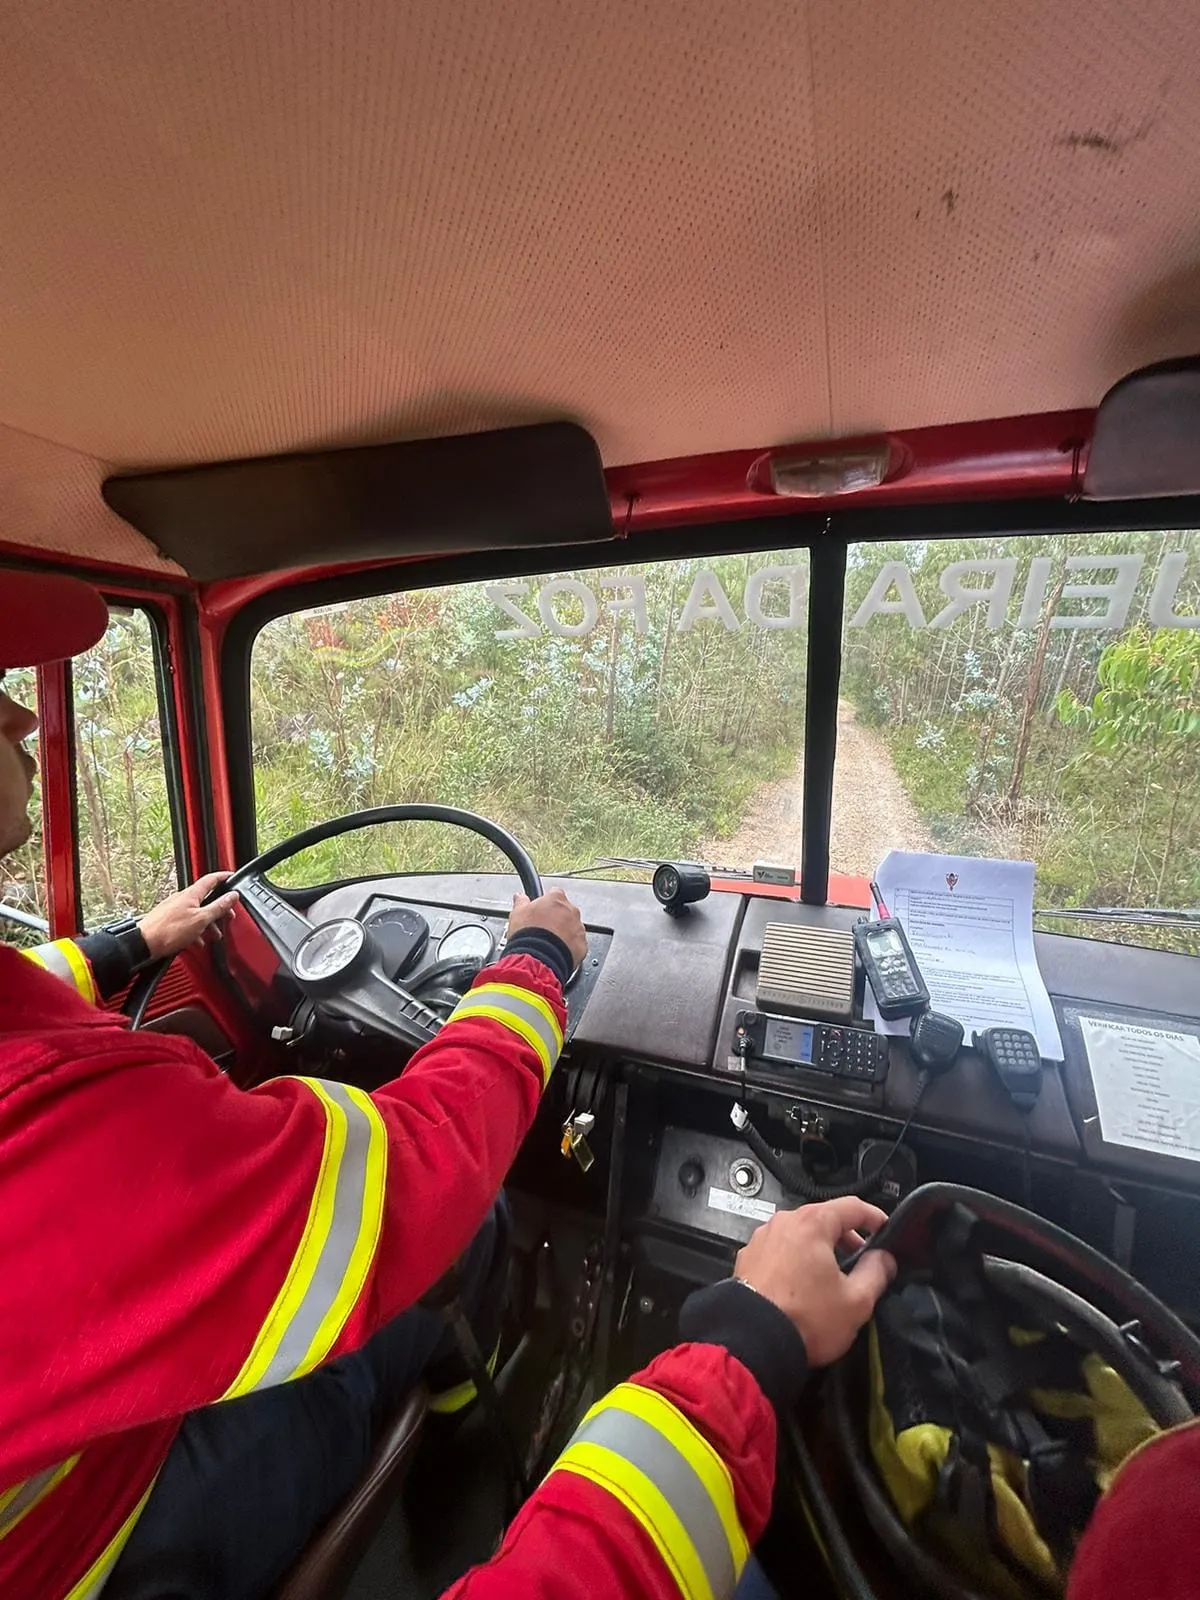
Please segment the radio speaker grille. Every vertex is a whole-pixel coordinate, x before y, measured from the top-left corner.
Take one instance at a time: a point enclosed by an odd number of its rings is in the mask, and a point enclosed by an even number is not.
[[[765,929],[758,979],[757,1006],[840,1020],[852,1018],[854,990],[854,938],[848,930],[821,928],[772,921]]]

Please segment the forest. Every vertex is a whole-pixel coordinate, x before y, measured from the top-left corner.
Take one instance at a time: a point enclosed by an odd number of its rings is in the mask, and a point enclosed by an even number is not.
[[[253,649],[251,700],[258,835],[263,846],[329,815],[392,801],[431,800],[481,811],[511,828],[545,871],[577,870],[605,857],[721,856],[764,786],[794,775],[803,745],[807,635],[805,550],[583,570],[503,584],[465,584],[393,594],[279,618],[265,626]],[[1145,532],[868,544],[849,550],[841,694],[881,743],[876,783],[902,786],[933,843],[949,851],[1034,859],[1042,907],[1197,906],[1200,898],[1200,627],[1200,552],[1191,533]],[[174,882],[174,856],[158,725],[154,656],[147,618],[137,611],[115,615],[105,640],[74,668],[82,901],[90,924],[149,902]],[[459,832],[424,825],[344,838],[295,861],[284,878],[309,883],[356,872],[495,866],[490,846]],[[37,907],[40,873],[35,840],[0,881],[5,900]],[[1197,949],[1195,934],[1068,923],[1069,930]],[[775,859],[798,860],[798,828],[788,826],[773,843]]]

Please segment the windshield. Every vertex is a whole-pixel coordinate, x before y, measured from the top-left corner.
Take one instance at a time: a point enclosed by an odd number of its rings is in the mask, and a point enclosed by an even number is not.
[[[361,806],[428,799],[483,812],[512,830],[545,872],[577,869],[603,856],[726,858],[729,840],[764,785],[793,775],[804,736],[808,553],[794,552],[657,563],[412,592],[278,618],[262,630],[253,653],[252,702],[260,843],[270,843],[313,821]],[[348,837],[305,859],[300,876],[402,867],[422,870],[496,864],[481,842],[456,830],[405,828],[381,838]],[[786,846],[798,849],[798,810]]]
[[[411,591],[281,616],[262,629],[253,652],[252,709],[259,840],[265,846],[317,820],[361,807],[421,798],[482,811],[512,829],[548,873],[615,858],[694,859],[743,871],[760,862],[800,865],[809,572],[806,550],[649,563]],[[1158,531],[850,545],[848,553],[830,864],[836,872],[866,876],[892,847],[1033,859],[1044,908],[1189,907],[1200,901],[1200,809],[1192,803],[1200,773],[1200,561],[1188,556],[1193,534]],[[338,840],[295,861],[283,881],[310,882],[363,872],[494,867],[481,842],[449,830],[416,828]],[[1195,947],[1193,934],[1124,928],[1116,936]],[[1071,930],[1113,935],[1111,926],[1088,923]]]

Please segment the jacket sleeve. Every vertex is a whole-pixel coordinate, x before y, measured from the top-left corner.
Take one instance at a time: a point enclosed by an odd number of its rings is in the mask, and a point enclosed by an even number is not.
[[[1107,1600],[1119,1594],[1125,1600],[1190,1600],[1197,1594],[1197,1562],[1194,1531],[1200,1518],[1200,1423],[1193,1422],[1155,1436],[1128,1458],[1098,1505],[1078,1547],[1068,1581],[1068,1600]]]
[[[81,941],[62,939],[20,951],[24,957],[66,983],[86,1001],[94,1003],[107,996],[97,983],[91,965]]]
[[[297,1377],[369,1338],[384,1321],[410,1306],[451,1266],[480,1227],[528,1128],[562,1044],[565,1013],[559,980],[541,960],[515,953],[481,973],[450,1022],[398,1078],[371,1094],[336,1082],[281,1077],[245,1093],[187,1040],[128,1031],[73,997],[66,1003],[72,1026],[54,1070],[36,1054],[20,1088],[0,1098],[0,1140],[12,1158],[0,1186],[13,1235],[6,1267],[22,1312],[0,1329],[0,1367],[56,1373],[29,1416],[12,1419],[16,1477],[26,1450],[56,1460],[90,1437],[152,1422]],[[44,1005],[56,1005],[46,977]]]
[[[589,1412],[559,1461],[513,1523],[497,1555],[450,1590],[446,1600],[592,1600],[598,1595],[644,1600],[729,1600],[769,1513],[775,1472],[775,1418],[761,1390],[742,1363],[717,1346],[684,1344],[668,1352],[628,1382],[617,1387]]]
[[[794,1404],[808,1371],[803,1341],[782,1311],[740,1283],[730,1280],[690,1297],[681,1319],[682,1332],[695,1338],[662,1355],[641,1373],[612,1391],[590,1410],[544,1482],[516,1519],[497,1555],[450,1590],[445,1600],[590,1600],[599,1595],[645,1600],[729,1600],[769,1515],[775,1475],[776,1443],[775,1408]]]

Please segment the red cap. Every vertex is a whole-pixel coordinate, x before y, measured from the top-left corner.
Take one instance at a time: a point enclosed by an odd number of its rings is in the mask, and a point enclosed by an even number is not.
[[[80,580],[66,576],[0,569],[0,672],[11,668],[35,666],[72,657],[96,644],[107,628],[107,606],[98,591]]]

